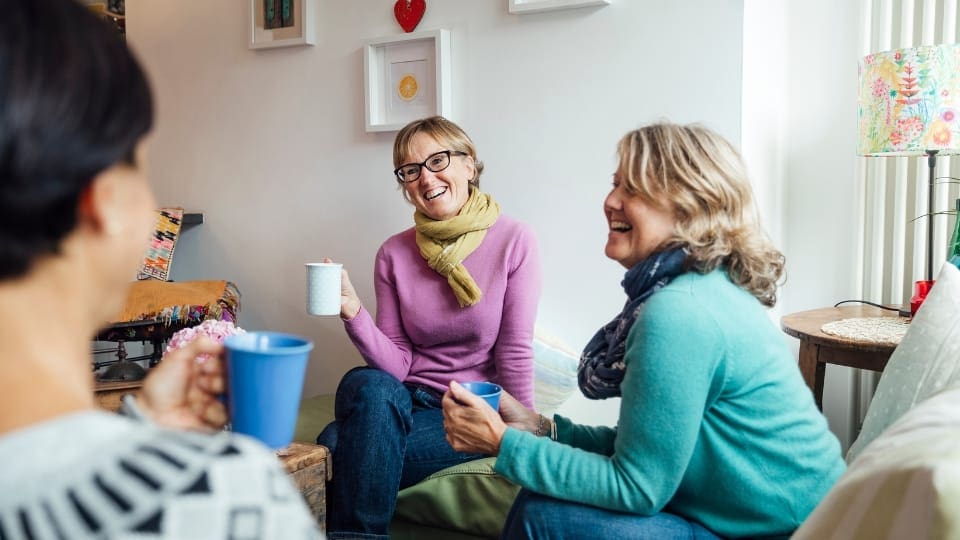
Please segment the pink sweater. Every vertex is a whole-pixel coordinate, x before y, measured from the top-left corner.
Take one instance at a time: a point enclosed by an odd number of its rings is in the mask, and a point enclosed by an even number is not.
[[[386,371],[402,381],[427,386],[443,393],[452,379],[459,382],[489,380],[497,383],[527,407],[533,407],[533,331],[540,291],[540,269],[535,236],[528,226],[501,214],[497,221],[489,228],[482,243],[463,263],[483,293],[482,299],[473,306],[461,308],[445,278],[430,269],[421,255],[415,241],[415,230],[411,228],[389,238],[378,251],[375,264],[375,287],[377,302],[377,323],[363,307],[355,318],[344,323],[348,334],[369,366]]]

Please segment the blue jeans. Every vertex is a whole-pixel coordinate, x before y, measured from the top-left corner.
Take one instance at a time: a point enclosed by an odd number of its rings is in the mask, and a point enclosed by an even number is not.
[[[361,367],[350,370],[340,382],[335,399],[335,420],[317,436],[317,443],[327,447],[332,453],[333,479],[327,487],[327,534],[330,539],[344,538],[387,539],[398,491],[422,480],[434,472],[484,456],[457,452],[446,442],[443,424],[440,397],[435,391],[401,383],[389,373],[373,368]]]
[[[527,490],[522,489],[513,503],[501,535],[502,540],[534,539],[539,540],[627,539],[698,540],[715,540],[720,538],[700,525],[673,514],[662,512],[648,517],[611,511],[578,503],[556,499]]]

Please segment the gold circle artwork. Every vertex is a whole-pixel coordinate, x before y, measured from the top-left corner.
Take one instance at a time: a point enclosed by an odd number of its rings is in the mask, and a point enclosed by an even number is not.
[[[400,98],[406,101],[413,100],[417,95],[419,91],[419,84],[416,78],[413,74],[405,74],[400,80],[397,86],[397,91]]]

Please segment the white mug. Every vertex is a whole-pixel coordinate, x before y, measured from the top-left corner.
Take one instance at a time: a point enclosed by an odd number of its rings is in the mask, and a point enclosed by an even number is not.
[[[322,316],[331,315],[339,315],[341,307],[341,278],[342,264],[336,263],[306,263],[306,310],[309,314]]]

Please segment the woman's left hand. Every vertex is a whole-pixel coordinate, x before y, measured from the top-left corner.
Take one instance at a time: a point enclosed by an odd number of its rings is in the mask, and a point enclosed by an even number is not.
[[[144,383],[139,403],[145,412],[155,422],[168,428],[201,430],[222,429],[227,419],[225,407],[218,397],[224,390],[224,376],[221,357],[223,346],[215,341],[205,337],[201,337],[181,348],[168,352],[157,366],[152,368]],[[207,355],[202,359],[197,359],[201,355]]]
[[[454,449],[461,452],[478,453],[494,456],[498,455],[503,435],[507,427],[497,412],[490,407],[485,401],[456,382],[451,382],[449,389],[443,396],[442,407],[447,441]]]

